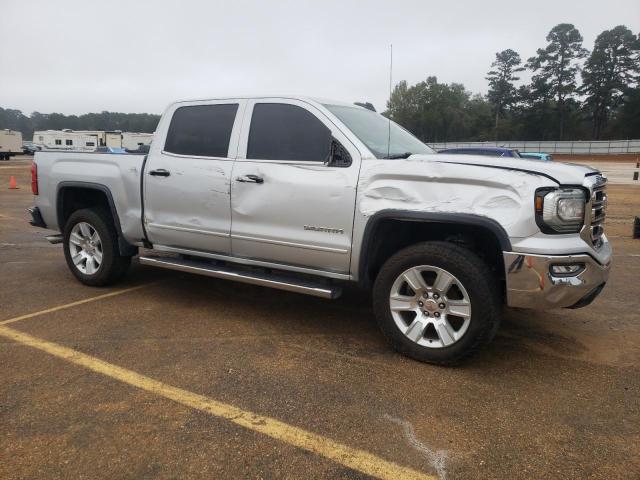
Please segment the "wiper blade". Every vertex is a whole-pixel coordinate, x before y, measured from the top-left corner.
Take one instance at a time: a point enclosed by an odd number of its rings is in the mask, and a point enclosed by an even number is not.
[[[405,159],[412,155],[414,153],[410,152],[406,152],[404,153],[389,155],[382,158],[386,159]]]

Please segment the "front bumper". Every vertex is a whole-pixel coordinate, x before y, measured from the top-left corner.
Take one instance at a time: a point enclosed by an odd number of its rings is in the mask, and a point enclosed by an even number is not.
[[[608,279],[610,267],[610,255],[605,265],[598,262],[590,256],[585,254],[565,255],[559,256],[528,254],[516,252],[503,252],[505,267],[507,306],[536,309],[567,308],[578,308],[588,305],[600,292]],[[567,265],[578,264],[582,266],[581,270],[570,276],[553,274],[550,268],[554,265]]]

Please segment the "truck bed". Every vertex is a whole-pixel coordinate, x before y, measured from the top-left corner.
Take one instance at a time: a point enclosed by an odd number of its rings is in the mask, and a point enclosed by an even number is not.
[[[107,195],[111,196],[125,237],[131,239],[141,239],[143,235],[142,225],[141,182],[141,175],[146,156],[137,154],[93,153],[77,152],[44,151],[35,153],[34,162],[37,166],[39,194],[36,198],[36,203],[48,228],[61,230],[62,226],[58,224],[56,203],[59,189],[64,187],[100,185]]]

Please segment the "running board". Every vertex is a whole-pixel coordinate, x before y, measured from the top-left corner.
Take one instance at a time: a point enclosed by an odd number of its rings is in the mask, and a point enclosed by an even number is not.
[[[189,260],[169,257],[139,256],[139,264],[152,266],[230,280],[310,295],[328,299],[339,298],[342,288],[326,284],[307,281],[282,274],[269,274],[260,272],[246,271],[225,266],[220,266],[209,262]]]

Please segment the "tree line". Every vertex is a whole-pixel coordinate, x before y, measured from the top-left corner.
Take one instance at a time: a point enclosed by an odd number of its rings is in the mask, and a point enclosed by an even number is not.
[[[536,54],[524,62],[518,53],[510,48],[497,53],[486,78],[489,84],[487,95],[472,94],[460,83],[442,84],[434,75],[410,87],[405,80],[400,82],[393,89],[385,114],[427,142],[507,140],[587,140],[640,138],[640,35],[635,35],[626,26],[617,26],[598,35],[591,52],[583,47],[583,38],[574,24],[562,23],[552,28],[546,38],[547,45],[536,50]],[[531,82],[517,86],[519,74],[527,69],[531,72]]]
[[[552,28],[546,38],[546,44],[524,63],[516,51],[507,49],[497,53],[486,78],[489,84],[487,95],[473,94],[460,83],[439,83],[436,76],[429,76],[426,80],[410,86],[404,81],[399,82],[393,90],[384,113],[426,142],[509,140],[587,140],[640,138],[640,37],[622,25],[598,34],[591,52],[583,47],[583,37],[573,24],[561,23]],[[0,129],[21,130],[25,139],[31,139],[34,130],[60,129],[87,130],[116,130],[151,133],[155,131],[160,116],[146,113],[132,114],[112,112],[90,113],[82,115],[44,114],[35,111],[27,117],[20,110],[0,109]],[[519,85],[519,74],[527,69],[531,74],[531,82]],[[369,108],[374,108],[370,103],[358,103]]]
[[[100,113],[89,113],[81,115],[66,115],[58,113],[46,114],[35,112],[28,116],[24,115],[20,110],[10,109],[4,109],[0,107],[0,129],[8,129],[20,131],[23,135],[23,140],[32,139],[34,131],[70,129],[75,130],[117,130],[133,132],[154,133],[160,117],[159,115],[144,113],[124,113],[104,111]]]

